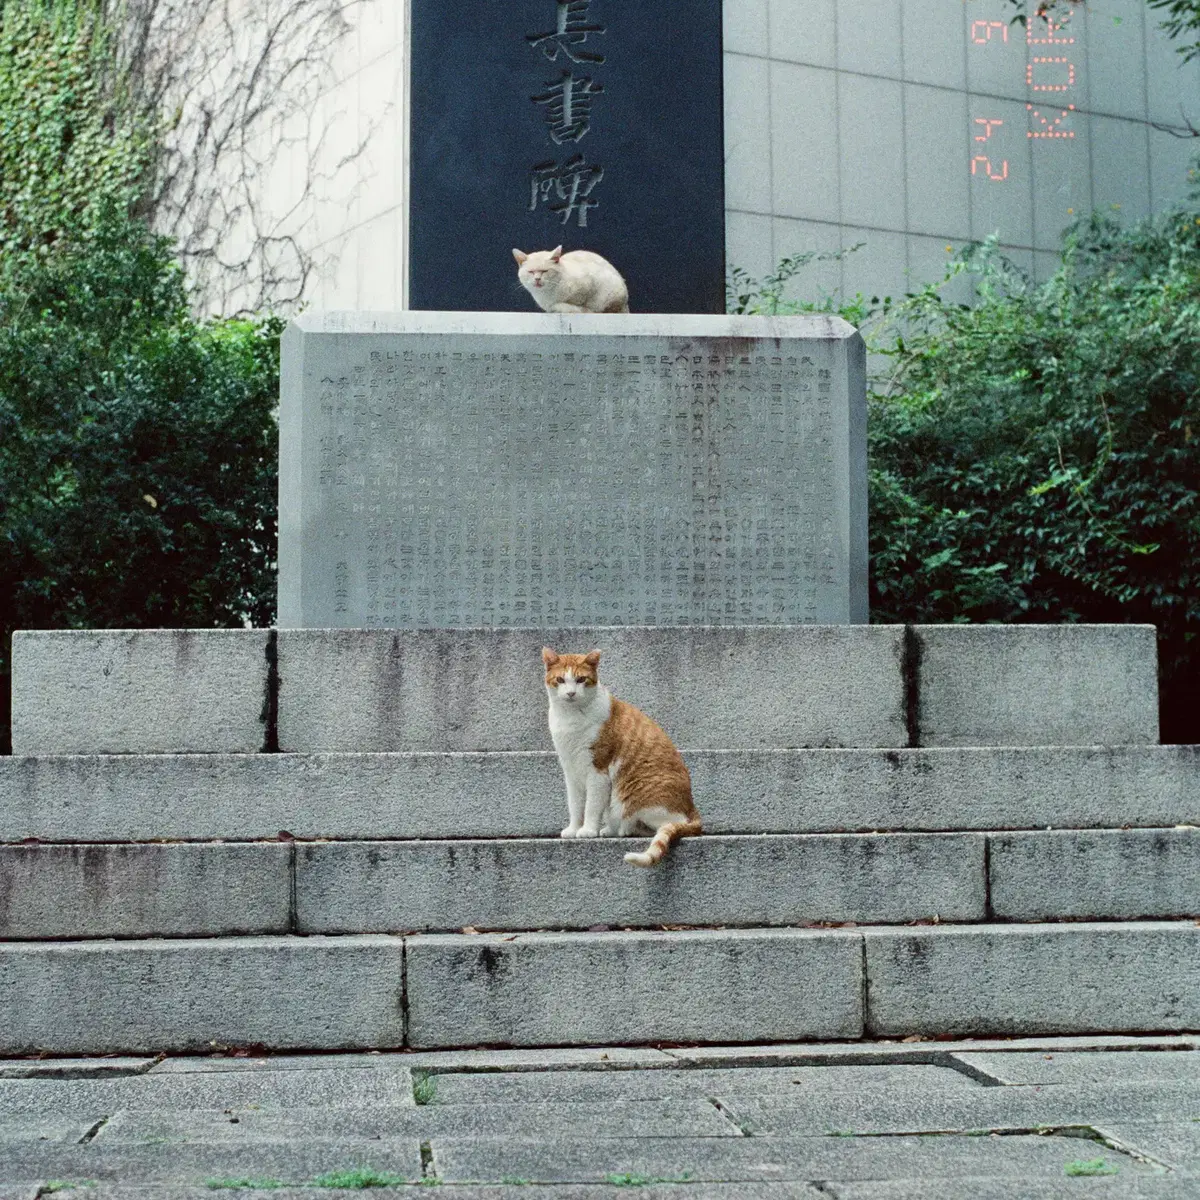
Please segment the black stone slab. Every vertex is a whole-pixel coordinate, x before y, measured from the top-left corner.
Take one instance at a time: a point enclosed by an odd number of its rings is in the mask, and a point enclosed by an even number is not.
[[[537,308],[517,280],[511,249],[589,249],[608,257],[628,279],[632,312],[724,313],[724,176],[721,0],[453,0],[412,0],[411,36],[410,305],[414,309],[524,311]]]

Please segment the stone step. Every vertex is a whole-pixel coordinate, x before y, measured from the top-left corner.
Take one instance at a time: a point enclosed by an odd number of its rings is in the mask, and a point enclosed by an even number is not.
[[[1154,744],[1158,737],[1155,632],[1151,626],[978,626],[952,625],[420,630],[178,630],[17,632],[13,642],[13,749],[16,754],[329,752],[538,750],[549,747],[540,648],[603,649],[601,676],[621,696],[649,712],[682,747],[711,748]]]
[[[507,930],[801,925],[817,923],[904,924],[919,921],[1138,919],[1200,916],[1200,828],[961,834],[707,836],[678,843],[664,867],[639,871],[621,861],[631,841],[535,839],[364,842],[11,845],[0,847],[0,940],[214,936],[241,934],[349,934],[409,931]]]
[[[764,929],[652,932],[164,939],[108,942],[0,943],[0,1053],[14,1055],[208,1051],[233,1046],[310,1050],[491,1045],[582,1046],[618,1042],[742,1043],[878,1036],[982,1036],[1189,1030],[1200,1026],[1200,927],[1190,921],[798,930]]]
[[[371,839],[462,837],[535,837],[556,835],[566,820],[562,775],[553,752],[535,753],[0,757],[0,842],[42,841],[261,840],[286,832],[298,838]],[[947,748],[916,750],[687,751],[696,799],[708,833],[771,833],[1145,827],[1200,824],[1200,747],[1129,747]]]
[[[476,928],[511,930],[550,928],[791,925],[812,922],[902,923],[918,920],[980,921],[986,914],[983,834],[796,835],[692,838],[674,847],[667,869],[643,872],[624,863],[622,855],[649,840],[513,840],[135,845],[0,846],[0,939],[25,939],[225,935],[241,933],[363,933]]]

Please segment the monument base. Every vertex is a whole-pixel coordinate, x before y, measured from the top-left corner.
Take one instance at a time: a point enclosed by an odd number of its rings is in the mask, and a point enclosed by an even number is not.
[[[864,624],[867,617],[866,410],[863,340],[837,317],[638,316],[415,312],[392,314],[305,314],[284,333],[280,433],[279,623],[292,628],[553,627],[584,625]]]

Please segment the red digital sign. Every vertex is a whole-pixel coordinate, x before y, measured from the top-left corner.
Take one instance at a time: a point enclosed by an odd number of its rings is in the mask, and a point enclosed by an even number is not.
[[[1069,120],[1077,107],[1068,98],[1077,84],[1078,72],[1072,57],[1075,38],[1070,35],[1069,23],[1076,10],[1072,6],[1059,20],[1047,12],[1030,17],[1025,26],[1025,44],[1038,52],[1028,54],[1025,68],[1026,106],[1028,117],[1027,139],[1073,139],[1075,134]],[[970,163],[971,174],[997,183],[1009,179],[1009,160],[1003,156],[1004,133],[996,133],[1003,128],[1004,120],[990,118],[975,118],[974,146]],[[1002,20],[976,20],[971,24],[970,37],[974,45],[1003,45],[1009,43],[1011,27]],[[995,135],[995,144],[988,146],[986,155],[977,143],[990,143]]]

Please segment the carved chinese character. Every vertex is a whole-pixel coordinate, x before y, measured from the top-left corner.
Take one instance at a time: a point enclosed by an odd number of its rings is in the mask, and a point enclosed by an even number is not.
[[[535,103],[547,105],[547,122],[552,140],[560,145],[568,141],[578,142],[590,131],[592,96],[603,92],[605,88],[588,77],[576,79],[570,71],[564,71],[559,82],[546,84],[547,92],[531,98]]]
[[[527,41],[534,47],[540,49],[550,61],[557,61],[560,50],[571,62],[604,63],[604,56],[579,49],[587,40],[589,33],[604,34],[605,26],[587,24],[589,0],[557,0],[557,17],[555,31],[527,35]]]
[[[582,155],[576,155],[561,166],[555,163],[542,163],[531,169],[531,201],[529,211],[534,211],[541,202],[547,204],[550,211],[561,215],[563,225],[568,224],[573,216],[577,216],[579,227],[587,227],[588,210],[597,207],[599,202],[588,199],[594,188],[604,177],[604,170],[598,166],[587,166]],[[558,203],[552,203],[556,196]]]

